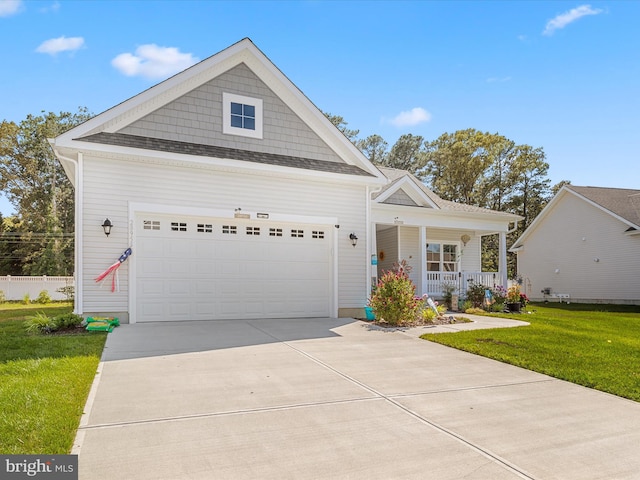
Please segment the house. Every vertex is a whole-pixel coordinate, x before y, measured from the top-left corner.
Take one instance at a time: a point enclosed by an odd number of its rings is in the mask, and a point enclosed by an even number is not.
[[[76,314],[117,316],[124,322],[175,320],[361,316],[378,272],[371,255],[379,254],[381,268],[392,260],[407,257],[416,267],[412,273],[420,290],[431,293],[440,290],[439,281],[465,267],[479,272],[479,238],[487,232],[501,234],[501,271],[491,275],[490,281],[506,282],[506,245],[503,237],[517,217],[442,201],[407,172],[383,171],[375,167],[249,39],[245,39],[49,141],[76,190]],[[112,265],[120,267],[100,282],[95,280]]]
[[[523,279],[527,294],[534,300],[543,300],[553,298],[574,302],[640,304],[640,283],[637,278],[640,267],[640,190],[565,185],[561,189],[514,244],[511,250],[517,253],[517,270]]]

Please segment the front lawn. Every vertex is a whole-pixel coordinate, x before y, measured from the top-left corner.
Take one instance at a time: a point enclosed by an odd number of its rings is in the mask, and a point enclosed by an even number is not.
[[[27,305],[7,303],[0,305],[0,454],[66,454],[70,452],[85,402],[97,368],[106,337],[105,333],[95,332],[78,334],[38,335],[26,333],[23,323],[26,318],[41,311],[51,316],[71,312],[72,308],[69,304]]]
[[[530,326],[522,327],[423,335],[421,338],[522,367],[558,378],[634,400],[640,402],[640,306],[630,306],[570,304],[549,304],[530,304],[527,309],[532,314],[491,314],[495,316],[506,317],[531,322]]]

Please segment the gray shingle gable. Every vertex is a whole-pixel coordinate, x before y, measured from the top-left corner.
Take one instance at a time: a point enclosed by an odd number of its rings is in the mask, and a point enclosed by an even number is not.
[[[614,214],[628,221],[636,226],[640,226],[640,190],[600,187],[566,185],[566,187],[600,206]]]
[[[410,177],[426,196],[435,204],[438,209],[458,212],[479,213],[513,217],[514,215],[510,213],[487,209],[471,205],[455,202],[442,199],[425,185],[416,177],[409,172],[405,170],[383,167],[378,167],[380,171],[391,181],[379,192],[373,195],[373,200],[394,186],[399,181],[406,176]]]
[[[189,155],[236,160],[310,170],[341,174],[372,177],[371,174],[356,166],[347,164],[306,158],[259,152],[207,145],[198,144],[133,135],[102,132],[73,140],[100,144],[120,146],[147,150]]]

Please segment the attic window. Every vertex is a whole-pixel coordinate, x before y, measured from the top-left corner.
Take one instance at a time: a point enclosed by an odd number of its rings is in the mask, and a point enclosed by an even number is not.
[[[224,92],[223,95],[223,133],[263,139],[263,100]]]

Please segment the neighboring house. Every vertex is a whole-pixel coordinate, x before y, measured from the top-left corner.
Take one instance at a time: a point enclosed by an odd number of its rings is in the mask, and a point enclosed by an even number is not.
[[[528,295],[535,300],[551,298],[574,302],[619,303],[640,304],[640,282],[638,277],[640,270],[640,190],[565,185],[542,211],[511,248],[517,255],[517,271],[522,277]]]
[[[404,256],[416,267],[412,273],[421,292],[438,293],[436,273],[455,269],[480,270],[479,239],[482,234],[500,232],[503,264],[496,281],[506,282],[506,257],[505,232],[518,217],[444,202],[408,174],[377,169],[249,39],[244,39],[219,53],[104,112],[49,142],[76,189],[76,314],[118,316],[124,322],[172,320],[361,316],[377,272],[370,258],[380,248],[388,252],[381,264]],[[130,247],[133,253],[121,263],[113,290],[110,276],[102,285],[94,280]],[[107,218],[113,226],[108,237],[102,229]]]

